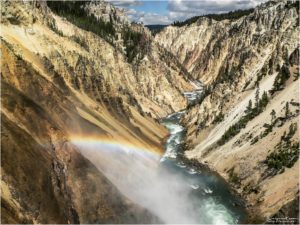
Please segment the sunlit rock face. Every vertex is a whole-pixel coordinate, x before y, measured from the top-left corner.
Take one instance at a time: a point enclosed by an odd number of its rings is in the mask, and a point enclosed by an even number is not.
[[[206,84],[211,84],[224,74],[229,74],[233,73],[235,77],[248,75],[245,79],[251,79],[251,71],[253,66],[262,61],[261,59],[265,56],[268,58],[273,54],[275,60],[277,51],[288,51],[289,53],[297,46],[297,42],[292,42],[297,36],[298,13],[294,3],[291,1],[281,1],[277,3],[266,3],[256,8],[254,12],[237,20],[226,20],[216,21],[212,19],[204,17],[198,19],[198,21],[190,25],[181,27],[169,26],[155,36],[155,41],[166,48],[173,53],[195,78],[199,79]],[[237,83],[237,78],[232,78]],[[294,4],[294,7],[288,6]]]
[[[107,22],[112,20],[115,25],[119,26],[130,25],[130,23],[128,19],[125,14],[124,10],[117,8],[116,8],[112,5],[104,1],[90,1],[85,7],[85,9],[89,12],[87,13],[93,14],[98,18],[102,18],[103,20]]]
[[[236,188],[248,199],[251,210],[255,208],[261,212],[254,212],[268,218],[278,211],[281,207],[296,198],[299,185],[298,181],[299,173],[299,161],[279,174],[269,175],[270,171],[265,162],[271,152],[277,152],[276,147],[284,136],[295,123],[299,128],[299,82],[298,78],[299,66],[295,61],[299,55],[299,8],[296,1],[279,1],[265,3],[255,9],[253,13],[235,20],[227,20],[217,21],[203,17],[195,23],[181,27],[169,26],[155,36],[155,40],[178,57],[192,76],[206,84],[208,91],[203,101],[188,110],[183,121],[187,128],[187,143],[191,149],[185,153],[188,158],[195,158],[215,169],[230,181],[234,180]],[[255,104],[255,96],[261,97],[265,90],[270,101],[261,114],[252,119],[231,138],[220,146],[218,142],[230,127],[241,121],[250,99]],[[272,89],[285,69],[291,75],[277,92],[273,93]],[[272,123],[272,110],[274,110],[277,120],[284,119],[267,132],[266,127]],[[293,105],[290,118],[285,116],[285,107],[287,103]],[[295,144],[298,140],[294,133],[290,140]]]
[[[2,195],[2,222],[13,223],[110,223],[114,222],[127,223],[157,222],[158,220],[145,210],[124,197],[110,181],[92,164],[77,151],[77,147],[70,143],[70,134],[79,133],[89,135],[101,135],[106,136],[114,130],[118,130],[120,136],[126,132],[123,124],[126,120],[120,121],[112,116],[102,107],[103,111],[101,115],[97,114],[91,115],[92,107],[86,105],[85,101],[79,101],[76,95],[66,86],[60,90],[58,83],[44,76],[30,64],[17,57],[12,50],[7,47],[7,43],[2,43],[2,74],[1,123],[2,133],[1,137]],[[142,139],[146,137],[138,129],[132,126],[132,133],[123,138],[142,144]],[[158,125],[152,121],[145,118],[144,122],[151,124],[154,129]],[[89,104],[93,104],[92,100],[84,98]],[[143,121],[143,116],[137,118]],[[140,136],[140,141],[134,136]],[[151,135],[147,138],[151,142]]]
[[[3,10],[1,28],[1,124],[2,212],[2,222],[11,223],[159,223],[159,219],[143,207],[134,203],[121,193],[108,178],[78,152],[78,148],[69,140],[74,136],[83,136],[104,137],[123,141],[159,152],[163,151],[161,144],[168,131],[155,120],[172,112],[183,109],[187,103],[181,92],[191,90],[192,86],[187,80],[186,75],[177,64],[165,56],[165,50],[151,41],[151,51],[138,61],[129,63],[123,51],[93,33],[79,28],[51,12],[45,2],[36,1],[30,2],[6,1],[1,3]],[[112,6],[107,6],[104,13],[116,13],[116,24],[121,27],[127,23]],[[90,12],[101,15],[96,6],[91,6]]]
[[[41,13],[38,9],[25,4],[17,3],[8,3],[6,13],[3,17],[3,39],[9,39],[9,35],[13,34],[17,37],[16,41],[24,42],[25,48],[37,55],[49,69],[52,69],[67,81],[75,89],[85,93],[100,103],[120,102],[129,103],[142,112],[147,113],[156,118],[165,116],[169,113],[183,109],[187,103],[184,97],[181,93],[187,90],[191,90],[192,86],[187,81],[187,76],[181,68],[176,64],[176,60],[167,56],[164,49],[160,48],[152,40],[148,40],[149,44],[149,51],[138,62],[128,63],[121,49],[119,49],[118,40],[113,40],[113,44],[108,43],[98,36],[92,33],[80,29],[63,19],[52,13],[48,8]],[[15,14],[25,18],[26,23],[20,20],[20,26],[10,26],[9,17]],[[113,25],[122,27],[127,25],[115,19]],[[86,13],[93,13],[96,9],[91,6],[87,5],[87,9],[92,8]],[[55,27],[56,33],[44,24],[50,24]],[[148,38],[149,34],[143,32],[144,28],[139,31]],[[102,14],[98,11],[92,15]],[[40,18],[40,15],[45,15],[45,18]],[[50,49],[50,46],[55,46],[55,48]],[[31,20],[37,20],[34,24]],[[32,14],[37,11],[37,15]],[[119,18],[117,13],[115,18]],[[138,29],[133,26],[133,30]],[[119,34],[118,28],[116,33]]]

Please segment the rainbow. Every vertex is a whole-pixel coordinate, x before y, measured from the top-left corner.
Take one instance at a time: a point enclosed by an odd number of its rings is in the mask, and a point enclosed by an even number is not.
[[[161,158],[163,154],[162,150],[156,147],[148,146],[146,146],[140,143],[131,142],[122,138],[113,138],[97,136],[97,137],[90,136],[86,137],[80,136],[73,136],[69,139],[70,143],[71,143],[78,147],[82,147],[101,149],[102,151],[109,152],[111,151],[116,153],[117,152],[131,154],[143,155],[143,156],[157,159]]]

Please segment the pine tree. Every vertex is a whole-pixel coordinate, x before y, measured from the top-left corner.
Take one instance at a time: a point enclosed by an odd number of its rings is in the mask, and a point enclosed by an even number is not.
[[[246,106],[246,110],[244,111],[246,114],[250,114],[252,111],[252,101],[250,98],[247,108]]]
[[[276,117],[276,113],[274,109],[273,108],[270,114],[271,116],[271,122],[273,123],[275,121]]]
[[[284,86],[285,82],[289,79],[291,75],[289,70],[289,66],[288,63],[284,63],[280,70],[275,78],[273,85],[273,87],[271,91],[270,91],[272,94],[277,91],[279,91],[282,86]]]
[[[291,125],[290,123],[289,130],[289,134],[288,132],[287,137],[292,138],[295,133],[296,133],[297,129],[297,123],[292,123]]]
[[[282,77],[283,83],[287,80],[288,80],[290,76],[289,65],[286,63],[284,63],[281,70],[282,74]]]
[[[288,118],[290,114],[289,105],[288,101],[287,103],[286,101],[285,112],[285,117]]]
[[[300,75],[299,71],[296,71],[293,76],[294,76],[294,81],[298,80]]]
[[[278,65],[277,63],[276,71],[279,72],[281,68],[279,63]]]
[[[260,101],[260,104],[259,104],[261,108],[265,108],[269,101],[268,96],[265,90],[262,95],[262,97]]]
[[[258,112],[259,110],[259,97],[260,93],[259,95],[260,91],[259,85],[257,85],[257,87],[255,95],[255,107]]]

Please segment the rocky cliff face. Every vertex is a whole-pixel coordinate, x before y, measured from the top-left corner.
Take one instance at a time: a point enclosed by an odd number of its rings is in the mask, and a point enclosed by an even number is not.
[[[145,220],[151,220],[150,214],[138,206],[131,203],[88,161],[78,152],[76,147],[71,142],[71,137],[75,131],[92,135],[105,135],[109,133],[100,127],[104,124],[89,121],[79,113],[84,112],[92,118],[92,114],[98,118],[84,102],[79,101],[63,81],[48,72],[49,77],[45,77],[29,63],[24,60],[11,49],[11,45],[3,41],[1,46],[2,58],[1,66],[2,70],[2,81],[1,124],[2,128],[1,143],[1,151],[2,179],[1,183],[2,217],[2,223],[99,223],[116,221],[123,222],[141,222]],[[123,129],[118,121],[112,117],[105,122],[112,122],[119,123],[119,128]],[[118,128],[116,124],[114,129]]]
[[[194,77],[200,79],[206,84],[210,84],[219,79],[224,75],[230,77],[237,82],[235,78],[238,74],[248,73],[252,65],[262,61],[263,56],[269,58],[272,53],[276,55],[274,51],[290,51],[298,44],[291,41],[295,36],[295,29],[297,25],[298,14],[295,3],[290,2],[280,2],[276,4],[270,2],[256,8],[254,12],[237,20],[232,21],[228,20],[216,21],[212,19],[204,17],[200,17],[197,22],[190,25],[181,27],[169,26],[156,35],[155,39],[160,45],[164,46],[179,58],[179,59]]]
[[[187,128],[187,143],[189,147],[186,156],[207,164],[226,178],[247,200],[249,208],[257,215],[267,218],[279,215],[292,215],[293,211],[286,212],[287,206],[297,203],[299,168],[299,141],[297,135],[299,124],[299,42],[299,9],[294,2],[281,1],[267,3],[255,9],[253,13],[234,21],[227,20],[217,21],[203,17],[193,24],[182,27],[167,27],[153,39],[148,30],[137,24],[129,24],[121,11],[104,2],[73,3],[64,11],[61,3],[53,3],[50,8],[44,1],[23,2],[19,1],[2,1],[1,35],[1,167],[2,171],[1,190],[2,223],[158,223],[158,219],[149,212],[123,196],[113,184],[86,159],[80,154],[71,141],[75,138],[91,137],[129,143],[161,153],[161,141],[168,133],[156,120],[168,114],[185,108],[188,104],[182,93],[193,89],[189,79],[199,80],[206,85],[205,94],[199,103],[189,108],[183,122]],[[76,16],[71,16],[74,8],[78,10]],[[88,26],[88,22],[96,23],[100,26]]]
[[[177,56],[194,78],[198,79],[208,86],[203,101],[188,110],[183,122],[187,127],[187,143],[191,149],[185,153],[188,158],[195,158],[215,169],[234,185],[239,192],[247,198],[249,208],[258,210],[260,215],[266,218],[271,216],[285,204],[295,199],[298,191],[299,164],[298,151],[299,141],[295,131],[299,125],[299,71],[298,62],[293,61],[299,57],[299,44],[298,40],[299,32],[299,9],[296,2],[279,1],[264,4],[256,8],[253,13],[234,21],[227,20],[217,21],[203,17],[195,23],[181,27],[170,26],[166,28],[155,37],[156,41]]]
[[[80,28],[52,12],[45,2],[36,1],[30,2],[2,1],[1,40],[1,89],[2,93],[1,104],[1,160],[2,178],[1,183],[2,223],[130,223],[159,222],[157,218],[122,195],[112,183],[87,160],[80,154],[72,143],[72,138],[83,137],[92,137],[130,143],[161,153],[161,141],[167,134],[166,129],[157,123],[156,119],[186,107],[186,102],[181,92],[193,89],[186,76],[186,72],[166,55],[166,51],[149,39],[150,49],[137,60],[135,55],[134,62],[128,64],[128,58],[120,46],[127,47],[124,43],[117,45],[111,42],[96,34]],[[115,16],[113,26],[117,31],[124,26],[130,26],[111,6],[97,7],[96,2],[86,6],[87,14],[91,13],[100,18],[105,18],[109,15]]]

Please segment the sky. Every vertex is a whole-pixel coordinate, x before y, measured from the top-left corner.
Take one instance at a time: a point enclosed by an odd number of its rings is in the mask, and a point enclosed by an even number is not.
[[[131,21],[142,22],[146,25],[153,24],[170,24],[175,21],[181,21],[191,17],[196,16],[213,13],[222,13],[231,11],[239,9],[245,9],[254,7],[267,0],[187,0],[120,0],[109,0],[112,4],[118,7],[125,9],[126,13]]]

